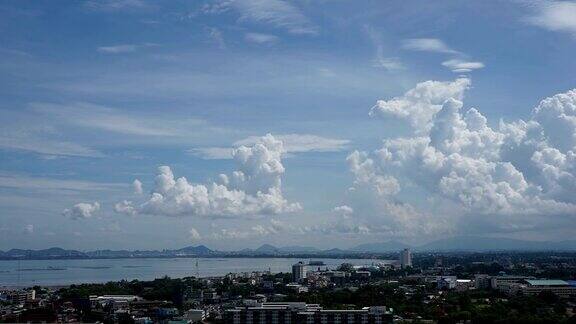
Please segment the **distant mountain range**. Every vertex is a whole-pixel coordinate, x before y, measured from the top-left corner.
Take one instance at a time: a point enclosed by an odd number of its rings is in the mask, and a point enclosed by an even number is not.
[[[353,251],[379,253],[399,251],[405,248],[409,248],[413,250],[422,252],[431,251],[445,252],[456,251],[470,252],[495,251],[576,251],[576,240],[554,242],[548,241],[531,241],[503,238],[493,238],[469,236],[457,236],[438,240],[419,246],[411,246],[400,242],[392,241],[377,243],[363,244],[351,249]]]
[[[468,236],[457,236],[431,242],[427,244],[414,248],[415,250],[428,251],[508,251],[512,250],[523,251],[576,251],[576,240],[562,241],[553,242],[549,241],[529,241],[504,238],[491,238]]]
[[[385,252],[398,251],[407,248],[413,248],[413,247],[403,243],[396,241],[390,241],[386,242],[372,243],[362,244],[357,246],[351,249],[352,251],[365,252],[370,252],[374,253]]]
[[[576,251],[576,240],[554,242],[548,241],[530,241],[502,238],[492,238],[468,236],[457,236],[431,242],[420,246],[412,246],[396,241],[362,244],[350,249],[345,250],[336,248],[325,250],[304,246],[296,246],[276,247],[269,244],[265,244],[256,249],[244,249],[237,251],[220,251],[212,250],[203,245],[186,247],[174,250],[138,250],[134,251],[124,250],[100,250],[84,252],[75,250],[66,250],[58,247],[40,250],[13,249],[6,251],[0,251],[0,260],[21,259],[79,259],[102,258],[159,258],[227,256],[231,257],[252,256],[302,256],[319,257],[395,253],[405,248],[409,248],[417,252],[435,251],[442,252],[453,252],[460,251],[464,252],[501,251]]]
[[[13,249],[6,251],[0,251],[0,259],[80,259],[103,258],[150,258],[173,257],[182,257],[209,256],[218,253],[202,245],[198,246],[191,246],[175,250],[165,250],[159,251],[153,250],[137,251],[121,250],[100,250],[84,252],[73,250],[67,250],[60,248],[53,248],[38,250],[33,250]]]
[[[276,247],[269,244],[265,244],[254,250],[250,249],[245,249],[240,252],[254,254],[278,254],[287,253],[285,254],[294,253],[317,253],[322,252],[321,250],[313,247],[297,246]]]
[[[80,258],[86,255],[82,252],[71,250],[67,250],[60,248],[55,247],[47,249],[39,250],[34,250],[12,249],[5,252],[0,250],[0,258],[5,259],[16,259],[21,258],[32,259],[55,258]]]

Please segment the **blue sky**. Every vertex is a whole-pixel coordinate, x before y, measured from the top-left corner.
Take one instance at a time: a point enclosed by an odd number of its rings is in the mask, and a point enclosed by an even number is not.
[[[57,246],[81,249],[104,248],[169,248],[201,243],[224,250],[263,244],[349,247],[361,243],[394,239],[417,243],[449,235],[472,234],[537,239],[568,239],[576,233],[565,224],[573,224],[574,162],[571,136],[576,137],[572,89],[576,83],[576,2],[563,1],[284,1],[280,0],[186,1],[107,0],[103,1],[3,1],[0,6],[0,249]],[[187,177],[181,187],[161,191],[157,167],[168,165],[176,178]],[[210,206],[198,209],[196,191],[206,188]],[[423,162],[431,149],[438,154],[441,166],[429,166]],[[215,187],[224,190],[224,202],[234,207],[215,206]],[[226,182],[218,175],[231,175],[241,169],[246,180]],[[474,106],[487,120],[485,127],[473,126],[481,119],[468,110]],[[427,143],[418,156],[411,155],[414,150],[419,138]],[[542,99],[564,93],[551,104],[539,104]],[[165,202],[153,205],[153,193],[163,195]],[[487,171],[470,174],[463,165]],[[398,138],[411,139],[403,144],[386,142]],[[141,181],[142,193],[134,188],[133,180]],[[462,107],[448,103],[451,99],[464,103]],[[245,145],[245,153],[232,150]]]

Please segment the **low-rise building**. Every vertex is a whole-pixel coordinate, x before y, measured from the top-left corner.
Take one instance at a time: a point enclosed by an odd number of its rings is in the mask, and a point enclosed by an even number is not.
[[[118,308],[117,306],[121,305],[125,305],[127,306],[129,302],[132,302],[142,300],[142,298],[137,296],[131,295],[105,295],[101,296],[91,295],[89,298],[91,308],[102,307],[111,304],[114,308]]]
[[[32,289],[28,290],[13,290],[3,291],[0,295],[2,295],[2,298],[0,298],[13,303],[22,304],[26,303],[27,301],[31,301],[36,299],[36,291]]]
[[[576,286],[572,285],[568,282],[563,280],[543,280],[525,280],[526,284],[520,286],[520,290],[523,294],[530,295],[537,295],[542,292],[547,291],[551,292],[561,297],[566,298],[572,296],[576,296]]]
[[[437,289],[442,290],[444,289],[449,290],[454,289],[456,288],[457,278],[456,276],[439,276],[437,279]]]
[[[301,302],[288,302],[286,303],[258,303],[235,308],[226,311],[224,319],[226,323],[236,324],[265,323],[291,324],[302,323],[316,324],[317,323],[368,323],[381,324],[393,322],[392,310],[382,306],[365,307],[359,310],[325,310],[317,304],[308,304]]]
[[[490,288],[502,291],[510,289],[509,288],[509,284],[517,283],[521,283],[525,280],[532,279],[534,279],[534,277],[522,276],[516,276],[503,275],[499,276],[495,276],[491,277],[491,283]]]
[[[456,285],[455,287],[456,291],[460,291],[460,292],[469,290],[475,288],[474,281],[470,279],[457,279],[456,281]]]
[[[286,288],[292,290],[297,293],[308,292],[308,287],[295,283],[291,283],[285,285]]]
[[[353,271],[352,275],[354,279],[358,279],[365,280],[370,279],[371,275],[371,271],[359,270],[354,272]]]
[[[485,290],[490,288],[491,286],[491,276],[487,274],[476,274],[474,278],[474,284],[476,289],[480,289]]]
[[[193,323],[199,322],[204,320],[206,317],[204,310],[200,309],[190,309],[185,313],[184,318],[185,319]]]

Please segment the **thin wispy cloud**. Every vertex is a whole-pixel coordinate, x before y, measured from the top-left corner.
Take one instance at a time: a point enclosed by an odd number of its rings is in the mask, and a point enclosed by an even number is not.
[[[34,226],[33,224],[29,224],[25,226],[24,225],[23,233],[29,235],[35,234],[34,233]]]
[[[234,228],[225,228],[212,232],[209,236],[209,238],[214,240],[231,239],[240,239],[261,238],[284,233],[295,234],[303,234],[306,230],[275,219],[271,219],[270,222],[263,222],[250,227],[242,229]]]
[[[103,130],[126,134],[148,136],[173,136],[177,135],[177,131],[169,127],[164,127],[151,120],[146,121],[140,117],[130,116],[117,109],[107,107],[88,103],[73,103],[68,105],[47,103],[32,103],[30,105],[35,111],[46,114],[57,116],[60,120],[85,127],[98,128]]]
[[[110,54],[114,54],[127,53],[136,51],[138,47],[137,45],[129,44],[121,44],[123,45],[102,46],[97,48],[97,51],[103,53]]]
[[[468,59],[468,55],[462,52],[449,47],[444,41],[436,38],[419,38],[415,39],[407,39],[402,42],[402,47],[406,50],[435,53],[446,54],[453,58],[442,62],[442,65],[446,67],[455,73],[468,73],[478,69],[484,68],[484,63],[477,61],[472,61]]]
[[[399,58],[386,58],[379,55],[378,55],[376,59],[373,62],[373,66],[378,68],[382,68],[387,70],[392,71],[402,70],[406,68],[405,66]]]
[[[188,153],[194,156],[204,159],[209,160],[230,159],[232,158],[233,148],[225,147],[200,147],[198,148],[194,148],[187,150]]]
[[[375,57],[373,60],[373,66],[377,68],[382,68],[389,71],[393,71],[402,70],[406,67],[398,57],[389,57],[385,55],[384,45],[381,39],[381,35],[377,32],[370,26],[363,27],[376,50]]]
[[[341,57],[331,56],[302,55],[296,52],[289,53],[268,51],[261,51],[258,56],[248,55],[233,55],[234,48],[218,54],[228,57],[215,65],[213,61],[217,56],[210,52],[219,50],[217,46],[206,46],[207,37],[203,29],[199,43],[203,46],[195,52],[186,51],[178,52],[166,51],[167,46],[151,55],[141,55],[139,59],[127,62],[115,61],[108,64],[80,71],[64,72],[60,69],[49,70],[56,75],[53,82],[41,82],[41,87],[81,101],[109,102],[111,98],[130,98],[130,102],[142,102],[142,106],[149,106],[153,103],[175,100],[188,103],[200,100],[221,101],[235,100],[232,98],[261,98],[269,94],[285,91],[288,86],[302,97],[309,95],[339,96],[344,97],[373,88],[377,82],[382,81],[382,76],[375,74],[370,62],[361,68],[347,66],[348,62]],[[337,74],[338,78],[327,79],[324,73],[310,73],[325,68]],[[152,60],[146,60],[146,68],[132,69],[131,64],[140,65],[141,56],[145,56]],[[241,38],[239,43],[234,43],[231,47],[247,43]],[[106,69],[107,73],[102,73],[102,69]],[[285,43],[279,41],[278,46]]]
[[[350,143],[350,141],[345,139],[337,139],[308,134],[281,134],[274,136],[284,143],[284,150],[289,153],[318,152],[331,152],[340,151],[346,149]],[[244,145],[252,145],[257,142],[258,137],[252,136],[234,143],[235,146]]]
[[[249,32],[251,33],[246,33],[244,37],[246,41],[253,43],[260,44],[272,44],[278,42],[279,38],[277,36],[269,34],[257,33]]]
[[[330,138],[307,134],[281,134],[273,136],[283,142],[283,154],[314,152],[337,152],[347,149],[350,143],[349,140]],[[204,159],[228,159],[232,158],[233,147],[246,146],[253,145],[259,141],[259,137],[255,136],[252,136],[235,142],[232,147],[204,147],[189,149],[188,153]]]
[[[56,121],[104,131],[136,136],[157,137],[183,137],[188,136],[201,129],[207,130],[218,131],[218,129],[209,125],[206,121],[200,119],[184,118],[167,118],[163,116],[152,115],[148,116],[140,114],[129,114],[120,109],[88,103],[80,102],[76,103],[64,104],[42,103],[31,103],[30,106],[35,111],[50,116],[57,117]]]
[[[66,180],[50,178],[23,176],[25,175],[10,175],[3,172],[0,176],[0,187],[3,188],[31,190],[60,191],[102,191],[119,190],[127,187],[126,185],[119,183],[104,183],[76,180]]]
[[[538,3],[535,7],[535,12],[533,15],[523,18],[528,23],[551,31],[566,32],[576,36],[576,2],[566,1],[549,1]]]
[[[119,54],[130,53],[135,52],[141,49],[160,46],[158,44],[152,43],[147,43],[143,44],[121,44],[97,47],[97,51],[104,54]]]
[[[21,124],[7,125],[0,133],[0,149],[18,151],[30,152],[47,156],[63,156],[86,157],[104,157],[103,153],[97,150],[81,144],[62,139],[60,134],[52,127],[47,126],[31,127],[25,127]]]
[[[193,241],[197,241],[201,239],[202,238],[200,234],[197,229],[193,228],[192,227],[189,231],[190,240]]]
[[[212,43],[213,43],[220,49],[226,49],[226,43],[222,32],[220,29],[213,27],[208,27],[207,30],[208,36]]]
[[[153,8],[149,3],[143,0],[89,0],[84,3],[85,7],[90,10],[106,12],[122,11],[143,10],[147,10]]]
[[[468,61],[457,59],[453,59],[442,62],[442,65],[448,68],[453,72],[458,73],[464,73],[471,72],[471,71],[479,69],[484,68],[484,64],[482,62],[478,62]]]
[[[430,52],[450,54],[461,54],[460,52],[451,48],[441,40],[436,38],[415,38],[413,39],[407,39],[402,42],[402,47],[407,50],[417,51]]]
[[[319,28],[307,18],[295,4],[291,2],[280,0],[241,0],[237,1],[222,1],[210,6],[205,6],[202,12],[210,14],[219,14],[227,11],[231,8],[235,9],[240,15],[239,20],[242,22],[265,25],[285,30],[291,34],[302,35],[317,35],[319,32]]]

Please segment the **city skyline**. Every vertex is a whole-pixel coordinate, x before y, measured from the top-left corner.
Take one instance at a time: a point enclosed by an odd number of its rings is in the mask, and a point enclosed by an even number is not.
[[[1,114],[0,167],[0,250],[57,246],[73,249],[160,249],[202,244],[214,249],[229,250],[262,245],[348,248],[364,243],[395,240],[417,245],[452,236],[477,236],[549,241],[570,240],[576,233],[576,87],[574,54],[576,47],[576,1],[411,2],[246,0],[242,1],[196,1],[108,0],[104,1],[6,1],[0,4]]]

